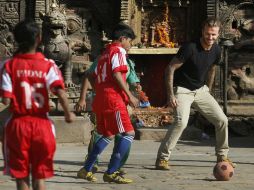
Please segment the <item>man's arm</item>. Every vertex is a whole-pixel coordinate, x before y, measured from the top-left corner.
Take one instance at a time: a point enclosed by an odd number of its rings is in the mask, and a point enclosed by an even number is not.
[[[87,77],[90,84],[93,89],[95,89],[95,83],[96,79],[94,75],[93,74],[89,74]]]
[[[210,92],[212,89],[212,88],[214,81],[216,69],[216,65],[212,65],[208,73],[207,83],[207,87],[208,85]]]
[[[89,86],[90,86],[89,83],[88,77],[85,75],[83,79],[82,85],[81,88],[81,92],[80,97],[78,101],[74,107],[75,111],[78,112],[85,111],[86,107],[86,96]]]
[[[92,81],[92,74],[95,70],[97,66],[98,62],[97,58],[90,67],[84,74],[84,75],[81,88],[81,92],[79,100],[74,107],[75,111],[78,112],[85,111],[86,107],[86,95],[89,87],[90,89],[91,85],[93,89],[94,87],[94,81]]]
[[[172,106],[173,108],[177,107],[177,102],[174,93],[173,86],[174,78],[174,74],[175,70],[176,70],[182,66],[183,64],[180,60],[175,57],[171,60],[171,61],[169,65],[167,66],[165,74],[166,76],[166,84],[167,100],[167,104]]]
[[[135,98],[129,90],[127,86],[122,77],[122,76],[121,72],[115,72],[113,75],[114,78],[121,89],[124,90],[124,91],[127,95],[129,99],[130,103],[131,106],[136,107],[138,106],[139,102],[137,98]]]

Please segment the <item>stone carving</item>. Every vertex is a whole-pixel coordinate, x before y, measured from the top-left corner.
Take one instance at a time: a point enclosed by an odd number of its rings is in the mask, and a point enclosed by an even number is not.
[[[76,85],[81,83],[81,76],[85,69],[87,69],[91,63],[91,47],[89,26],[91,17],[91,14],[89,10],[85,8],[79,9],[81,8],[77,8],[73,7],[75,8],[66,8],[67,32],[67,36],[70,42],[70,45],[72,53],[72,59],[73,71],[72,69],[73,75],[73,81]]]
[[[14,41],[14,40],[13,36],[11,32],[12,28],[12,24],[8,22],[8,21],[3,18],[0,17],[0,56],[3,57],[9,57],[13,55],[14,45],[13,47]]]
[[[75,66],[81,68],[82,64],[86,64],[86,62],[89,62],[89,55],[88,55],[91,50],[91,46],[90,41],[88,37],[88,30],[86,24],[87,19],[83,17],[88,17],[87,11],[83,7],[82,11],[78,12],[74,9],[68,9],[63,6],[59,6],[54,0],[51,5],[48,13],[44,14],[40,13],[42,21],[43,45],[43,51],[46,56],[51,59],[55,60],[59,67],[61,67],[64,77],[65,83],[67,87],[76,87],[72,78],[77,76],[73,76],[73,70]]]
[[[49,7],[49,11],[44,14],[40,11],[40,17],[42,21],[42,33],[43,41],[42,50],[46,57],[54,60],[61,70],[63,74],[66,88],[69,97],[70,107],[72,107],[78,99],[80,94],[81,75],[84,71],[91,63],[90,61],[91,45],[88,34],[89,32],[87,25],[91,16],[89,10],[83,7],[81,8],[69,7],[64,4],[59,4],[59,6],[55,0],[53,0],[51,5]],[[51,97],[52,102],[51,103],[54,111],[59,111],[58,105],[58,101],[56,97]]]
[[[65,82],[65,83],[67,87],[73,85],[72,80],[72,69],[71,58],[72,52],[69,41],[67,37],[67,23],[66,16],[64,10],[61,10],[55,1],[53,1],[50,8],[50,10],[47,14],[40,13],[40,16],[43,22],[42,23],[43,46],[43,51],[46,57],[53,59],[62,70]]]
[[[71,46],[73,53],[73,55],[79,56],[83,56],[85,52],[86,53],[90,51],[91,51],[91,46],[89,38],[87,33],[88,33],[87,29],[84,27],[85,23],[82,23],[82,19],[80,18],[76,15],[70,15],[68,16],[67,17],[67,28],[68,38],[69,38],[71,42]]]
[[[12,33],[13,28],[15,24],[19,21],[19,2],[0,2],[0,56],[3,57],[8,57],[13,55],[14,47],[14,39]]]
[[[219,5],[220,5],[220,18],[223,24],[223,28],[221,36],[227,38],[231,40],[235,43],[234,47],[230,49],[229,54],[229,70],[227,92],[228,100],[247,99],[254,95],[254,55],[253,57],[254,49],[254,6],[253,2],[249,1],[242,2],[236,1],[221,1]]]
[[[18,19],[19,17],[19,10],[18,12],[19,3],[17,2],[4,2],[6,3],[2,3],[0,4],[2,16],[6,17],[4,18],[13,19]]]

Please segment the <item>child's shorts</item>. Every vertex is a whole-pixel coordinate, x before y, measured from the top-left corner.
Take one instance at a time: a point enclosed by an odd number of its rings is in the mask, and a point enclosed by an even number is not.
[[[127,109],[120,109],[122,110],[99,113],[96,113],[97,127],[97,129],[98,133],[102,135],[107,137],[115,135],[119,133],[125,133],[134,130],[129,117]]]
[[[8,123],[5,129],[5,134],[4,138],[5,146],[4,150],[5,158],[5,170],[6,174],[10,174],[15,178],[24,178],[29,176],[30,170],[34,179],[41,179],[48,178],[53,176],[53,157],[55,152],[56,146],[54,130],[54,127],[51,121],[46,117],[21,116],[12,118]]]

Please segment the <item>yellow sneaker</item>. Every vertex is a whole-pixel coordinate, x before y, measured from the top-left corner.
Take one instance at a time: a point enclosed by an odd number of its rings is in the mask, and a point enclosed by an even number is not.
[[[155,168],[158,170],[169,170],[170,169],[169,162],[166,160],[161,159],[157,159],[155,164]]]
[[[92,169],[92,173],[94,173],[98,172],[99,168],[100,167],[96,164],[94,164]]]
[[[111,174],[104,173],[103,177],[103,181],[106,182],[111,183],[111,182],[119,184],[128,184],[133,182],[133,180],[122,177],[124,176],[119,175],[119,172],[113,172],[115,173]]]
[[[127,174],[126,170],[122,169],[124,168],[120,168],[115,172],[118,172],[120,176],[122,176],[126,174]]]
[[[217,156],[217,163],[220,162],[224,162],[222,161],[227,162],[234,168],[236,168],[237,164],[233,162],[228,158],[225,156]]]
[[[82,168],[78,171],[77,176],[78,178],[85,179],[91,182],[93,182],[97,181],[97,178],[95,178],[92,172],[88,172],[84,169],[86,168]]]

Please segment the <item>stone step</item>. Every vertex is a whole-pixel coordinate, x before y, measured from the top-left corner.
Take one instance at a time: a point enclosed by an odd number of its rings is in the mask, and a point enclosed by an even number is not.
[[[93,126],[88,116],[86,115],[84,116],[77,116],[74,122],[72,123],[66,123],[64,119],[64,116],[50,116],[51,120],[54,122],[56,133],[56,139],[57,143],[81,143],[88,144],[90,140],[91,135],[91,131],[93,128]],[[10,114],[7,107],[2,104],[0,104],[0,142],[2,139],[3,135],[3,131],[5,123],[5,122],[10,116]]]
[[[228,102],[227,107],[227,114],[228,116],[232,116],[241,117],[239,116],[248,117],[254,117],[254,103],[253,99],[251,100],[244,100],[232,101],[232,100]]]
[[[77,116],[74,122],[70,124],[65,122],[63,116],[49,116],[53,121],[55,125],[56,133],[56,139],[57,143],[81,143],[88,144],[90,140],[91,134],[91,130],[94,128],[88,116],[84,115],[85,116]],[[164,127],[145,127],[136,129],[136,140],[148,140],[161,141],[166,134],[168,128]],[[197,128],[190,126],[185,129],[182,135],[181,139],[191,140],[196,139],[200,139],[202,135],[202,131]],[[6,107],[0,104],[0,134],[4,121],[10,115]],[[170,125],[169,128],[170,131]],[[0,137],[1,140],[1,134]]]
[[[165,136],[168,130],[171,130],[170,125],[169,128],[160,128],[162,127],[151,128],[145,127],[147,128],[142,128],[136,129],[136,135],[135,139],[140,140],[147,140],[162,141],[162,140]],[[185,129],[181,137],[182,140],[200,140],[202,137],[202,131],[199,129],[192,126],[190,126]]]
[[[76,118],[74,122],[72,123],[66,123],[63,116],[51,116],[50,118],[52,119],[55,125],[56,133],[56,139],[57,143],[83,143],[87,145],[89,143],[91,136],[91,131],[93,128],[92,124],[89,118],[88,117],[78,116]]]

